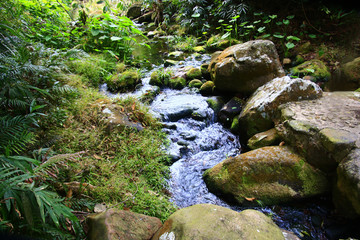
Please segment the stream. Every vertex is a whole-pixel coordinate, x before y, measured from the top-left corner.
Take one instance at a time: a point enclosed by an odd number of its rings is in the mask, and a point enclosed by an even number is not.
[[[210,203],[230,208],[237,211],[245,210],[245,208],[234,206],[209,192],[202,178],[203,172],[229,157],[241,154],[241,145],[238,137],[233,134],[216,121],[216,115],[207,103],[208,97],[203,96],[193,89],[186,88],[182,90],[162,89],[150,105],[151,112],[162,122],[170,143],[166,150],[173,161],[170,170],[170,179],[168,179],[168,187],[171,194],[171,199],[178,207],[182,208],[201,203]],[[258,207],[254,209],[261,211],[272,218],[279,227],[293,232],[302,239],[337,239],[341,236],[346,238],[351,236],[338,235],[353,231],[347,225],[338,223],[334,216],[330,196],[326,196],[309,200],[280,206]],[[122,97],[131,96],[140,97],[148,92],[155,91],[157,87],[149,85],[151,72],[163,66],[156,53],[166,50],[163,43],[167,39],[162,39],[147,55],[149,62],[154,63],[151,70],[145,70],[141,86],[135,92],[126,94],[113,94],[107,91],[106,84],[100,87],[101,92],[111,97]],[[176,72],[187,66],[199,67],[202,63],[210,61],[210,56],[204,54],[200,57],[189,56],[174,66],[167,68]]]

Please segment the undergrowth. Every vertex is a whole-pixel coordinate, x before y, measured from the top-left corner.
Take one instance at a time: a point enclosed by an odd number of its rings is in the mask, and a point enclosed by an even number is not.
[[[58,189],[70,198],[86,199],[100,203],[105,203],[107,207],[115,207],[129,209],[135,212],[146,214],[165,220],[175,209],[168,196],[165,189],[169,162],[168,158],[163,150],[166,138],[157,121],[148,113],[148,109],[133,98],[122,100],[111,100],[100,94],[95,90],[86,86],[80,87],[82,78],[78,75],[71,75],[67,80],[68,85],[78,85],[79,95],[76,100],[66,104],[65,109],[67,117],[62,127],[56,127],[47,130],[47,135],[58,138],[52,150],[62,154],[82,152],[77,158],[71,159],[65,164],[58,167],[58,171],[52,179],[53,183],[67,183]],[[133,122],[141,123],[143,130],[139,131],[132,128],[120,126],[112,126],[106,119],[106,114],[102,112],[105,107],[114,105]],[[69,188],[65,186],[75,182],[80,184],[80,191],[74,191],[69,195]],[[90,184],[88,189],[86,184]]]

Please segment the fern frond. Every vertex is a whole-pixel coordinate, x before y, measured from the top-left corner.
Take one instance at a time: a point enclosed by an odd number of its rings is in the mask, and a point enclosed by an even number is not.
[[[23,116],[18,116],[14,117],[8,116],[0,117],[0,151],[4,153],[10,154],[12,152],[19,153],[25,149],[26,149],[27,145],[34,142],[34,138],[33,134],[29,130],[29,119]]]

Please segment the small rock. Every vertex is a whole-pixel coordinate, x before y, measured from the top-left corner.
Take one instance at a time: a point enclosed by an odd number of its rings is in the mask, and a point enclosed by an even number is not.
[[[136,240],[140,239],[149,240],[154,234],[162,225],[161,221],[157,218],[135,213],[128,211],[119,210],[115,209],[110,209],[104,212],[89,215],[87,219],[87,223],[89,228],[88,233],[88,240],[96,240],[100,239],[107,240],[123,239],[132,240]]]

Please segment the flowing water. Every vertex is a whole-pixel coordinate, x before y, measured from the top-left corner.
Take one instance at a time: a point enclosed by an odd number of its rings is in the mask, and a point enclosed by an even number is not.
[[[231,205],[209,192],[202,178],[203,172],[229,157],[238,155],[241,151],[241,146],[238,138],[216,121],[216,117],[213,110],[206,104],[207,97],[202,96],[195,90],[187,88],[182,90],[162,89],[150,106],[152,113],[163,122],[164,128],[170,141],[170,145],[166,150],[173,160],[173,164],[170,168],[171,176],[168,183],[172,201],[181,208],[202,203],[210,203],[230,208],[237,211],[245,209],[240,207]],[[279,226],[295,233],[303,239],[337,239],[337,232],[351,231],[339,225],[325,236],[326,229],[324,229],[325,220],[332,221],[331,214],[331,205],[328,197],[317,198],[285,206],[260,207],[256,208],[270,216]],[[151,72],[161,67],[161,61],[151,60],[154,56],[150,55],[150,60],[159,65],[153,65],[153,70],[145,71],[142,85],[135,92],[128,94],[112,94],[106,91],[106,85],[101,86],[100,90],[105,94],[111,97],[118,97],[131,96],[140,97],[144,94],[154,91],[158,88],[149,85],[150,76]],[[202,63],[210,61],[210,56],[203,55],[200,59],[190,56],[177,65],[169,68],[174,72],[178,72],[187,66],[199,67]],[[166,39],[156,45],[163,49]]]

